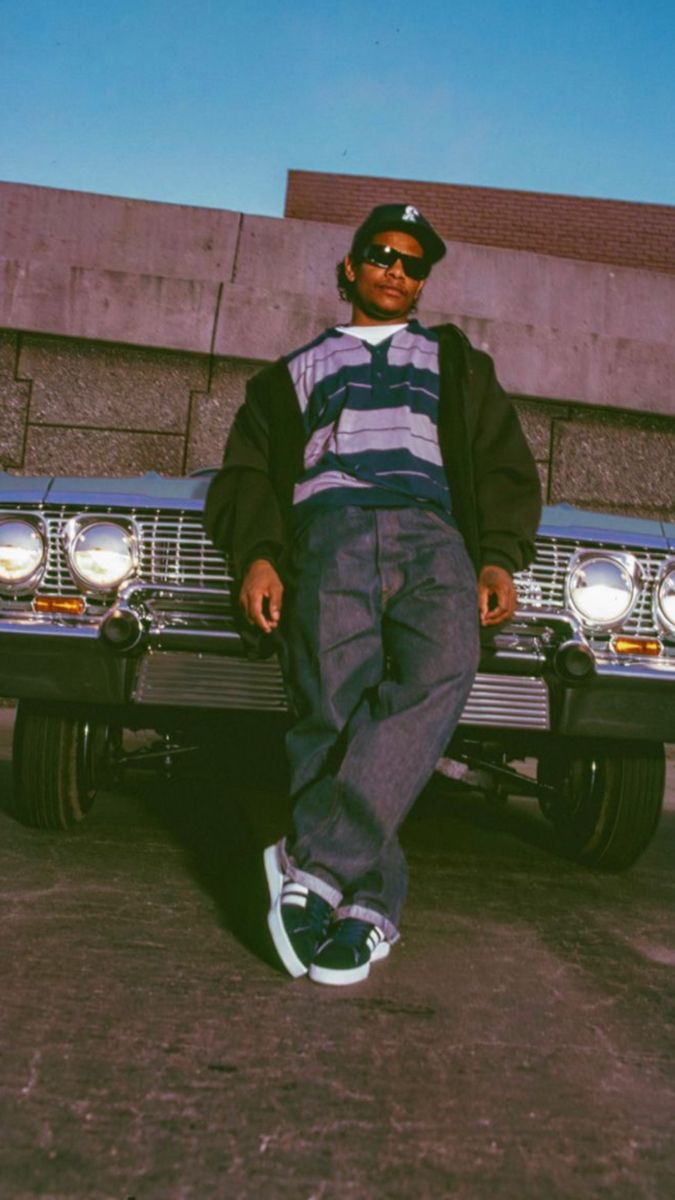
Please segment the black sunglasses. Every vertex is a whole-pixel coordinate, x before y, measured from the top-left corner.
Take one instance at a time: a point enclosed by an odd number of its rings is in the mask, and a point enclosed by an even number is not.
[[[390,269],[395,262],[400,260],[405,274],[411,279],[420,281],[428,277],[431,266],[425,257],[420,257],[402,253],[394,247],[375,243],[368,243],[362,250],[360,256],[361,260],[383,269]]]

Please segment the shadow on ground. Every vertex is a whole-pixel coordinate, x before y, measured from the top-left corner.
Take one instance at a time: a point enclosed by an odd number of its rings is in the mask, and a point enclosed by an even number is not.
[[[259,715],[254,721],[228,722],[227,728],[214,725],[203,738],[198,753],[179,760],[170,779],[145,772],[129,772],[124,781],[124,791],[151,814],[186,855],[186,864],[196,883],[214,899],[222,924],[249,950],[275,967],[279,965],[266,928],[267,888],[262,865],[262,849],[287,833],[290,821],[283,723],[273,718],[262,729]],[[514,858],[519,859],[518,846],[538,852],[551,861],[567,862],[550,825],[541,817],[536,801],[502,803],[435,774],[402,827],[402,840],[408,853],[424,854],[435,849],[471,844],[473,856],[481,845],[477,830],[487,834],[483,847],[487,870],[496,839],[513,841]]]
[[[279,965],[264,921],[269,901],[261,856],[264,847],[278,840],[287,831],[290,815],[287,793],[287,772],[284,749],[284,722],[276,718],[266,721],[257,714],[254,720],[231,718],[225,723],[214,722],[201,736],[198,752],[177,760],[170,778],[145,771],[129,771],[124,780],[124,789],[142,808],[146,808],[186,854],[186,864],[196,882],[212,896],[223,924],[246,948],[272,965]]]

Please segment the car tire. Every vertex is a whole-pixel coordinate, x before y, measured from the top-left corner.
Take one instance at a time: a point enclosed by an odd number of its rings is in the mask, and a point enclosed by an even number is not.
[[[13,741],[13,812],[17,819],[27,826],[44,829],[65,830],[80,822],[92,806],[97,791],[111,764],[111,747],[117,734],[109,725],[77,716],[50,711],[26,701],[20,701],[17,708]]]
[[[625,870],[640,857],[654,836],[662,808],[665,789],[665,759],[663,746],[651,744],[622,745],[620,752],[614,747],[580,749],[578,743],[573,747],[560,747],[539,761],[538,780],[552,789],[541,799],[541,808],[556,830],[566,853],[578,863],[610,871]]]

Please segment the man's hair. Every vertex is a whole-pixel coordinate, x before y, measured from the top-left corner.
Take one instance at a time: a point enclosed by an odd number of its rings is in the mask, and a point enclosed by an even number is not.
[[[347,303],[351,303],[353,299],[355,287],[355,282],[349,279],[347,275],[344,260],[340,259],[336,265],[336,270],[337,288],[340,298]],[[417,301],[415,301],[408,310],[411,315],[417,310]]]
[[[354,282],[350,280],[347,275],[344,260],[342,259],[337,262],[336,268],[337,288],[341,299],[349,303],[352,301],[354,290]]]

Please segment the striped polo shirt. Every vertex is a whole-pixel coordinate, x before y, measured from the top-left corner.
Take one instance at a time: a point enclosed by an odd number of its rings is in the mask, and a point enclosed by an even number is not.
[[[352,505],[367,507],[426,507],[453,525],[450,494],[438,442],[437,423],[439,392],[439,344],[437,335],[414,320],[377,345],[370,345],[360,338],[332,327],[285,359],[303,416],[306,440],[303,471],[296,483],[293,497],[295,522],[302,524],[315,510]]]

